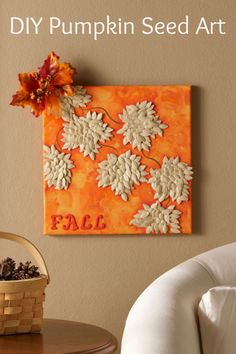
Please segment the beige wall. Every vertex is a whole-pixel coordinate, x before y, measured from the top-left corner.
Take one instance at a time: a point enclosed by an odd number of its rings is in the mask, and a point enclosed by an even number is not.
[[[43,251],[53,280],[47,292],[46,316],[94,323],[110,329],[120,340],[127,312],[140,292],[161,273],[192,256],[206,250],[235,240],[236,178],[235,154],[236,148],[235,86],[235,60],[235,37],[233,13],[236,9],[234,0],[217,1],[181,0],[118,1],[112,0],[62,1],[2,0],[0,16],[1,46],[0,144],[1,148],[0,169],[0,229],[26,235]],[[30,70],[37,67],[50,50],[54,50],[65,60],[69,61],[78,68],[81,83],[93,85],[134,84],[168,84],[189,83],[194,85],[193,96],[193,160],[195,172],[194,191],[194,232],[193,236],[125,237],[43,237],[42,232],[43,221],[41,141],[41,119],[34,119],[28,111],[9,106],[10,97],[17,87],[17,72]],[[144,15],[171,21],[181,19],[187,14],[195,25],[201,16],[214,20],[224,18],[227,22],[225,36],[193,36],[145,37],[137,32],[135,36],[110,38],[105,36],[96,42],[87,36],[83,38],[59,36],[50,37],[45,28],[37,38],[30,35],[14,36],[9,34],[9,16],[58,16],[66,19],[99,20],[107,14],[116,17],[122,17],[138,22]],[[9,253],[8,248],[1,243],[1,253]]]

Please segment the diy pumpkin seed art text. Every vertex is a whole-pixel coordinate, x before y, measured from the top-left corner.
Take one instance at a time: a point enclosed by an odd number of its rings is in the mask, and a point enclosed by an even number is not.
[[[67,36],[75,35],[76,36],[88,36],[96,40],[100,39],[104,36],[117,36],[121,35],[126,36],[131,36],[140,33],[145,36],[152,35],[160,36],[185,35],[193,34],[198,35],[226,35],[226,21],[220,18],[212,19],[201,17],[197,23],[192,24],[188,15],[178,21],[174,20],[169,22],[148,16],[142,18],[139,23],[129,20],[125,20],[121,18],[113,19],[108,15],[103,20],[99,21],[78,20],[76,21],[65,21],[58,17],[51,17],[47,18],[41,17],[27,17],[23,18],[19,17],[10,17],[10,33],[14,35],[28,34],[33,35],[39,35],[42,28],[46,26],[49,35],[60,34]]]

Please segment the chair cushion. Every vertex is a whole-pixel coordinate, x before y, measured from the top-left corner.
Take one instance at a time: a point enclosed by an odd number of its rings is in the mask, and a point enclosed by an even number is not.
[[[236,354],[236,287],[219,286],[212,288],[202,296],[198,309],[198,313],[200,326],[203,354]]]

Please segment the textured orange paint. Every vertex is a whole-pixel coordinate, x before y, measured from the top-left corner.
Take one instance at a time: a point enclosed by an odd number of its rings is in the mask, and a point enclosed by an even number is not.
[[[154,202],[154,193],[150,185],[146,183],[135,187],[127,202],[123,201],[120,196],[115,196],[109,187],[99,189],[96,182],[98,163],[105,159],[108,153],[114,153],[113,149],[106,147],[102,147],[94,162],[88,157],[84,157],[82,153],[77,149],[68,152],[72,154],[72,159],[76,166],[72,171],[72,182],[68,190],[56,191],[53,187],[49,188],[44,183],[44,234],[51,234],[122,234],[145,234],[145,229],[129,225],[129,222],[141,207],[143,203],[150,204]],[[191,106],[190,99],[191,87],[184,85],[172,86],[89,86],[85,88],[92,97],[92,101],[87,107],[104,107],[114,119],[121,122],[119,116],[125,106],[146,100],[153,102],[162,121],[170,126],[164,132],[163,136],[152,140],[152,148],[145,154],[156,159],[161,163],[165,154],[169,157],[178,155],[182,161],[191,165]],[[57,149],[61,149],[60,135],[63,122],[62,119],[55,119],[46,115],[43,122],[43,142],[47,145],[54,144]],[[180,219],[181,232],[187,234],[192,232],[191,197],[191,183],[190,185],[190,201],[175,206],[182,212]],[[123,136],[115,133],[121,126],[113,122],[104,114],[102,119],[114,129],[112,140],[106,142],[107,145],[113,145],[121,154],[131,148],[130,144],[124,146],[122,142]],[[76,219],[79,229],[75,231],[63,230],[62,226],[67,223],[66,214],[73,214]],[[159,167],[156,163],[146,158],[136,149],[131,150],[141,157],[141,162],[147,166],[147,170]],[[57,230],[51,230],[51,215],[63,215],[63,220],[58,223]],[[96,219],[99,215],[103,215],[106,228],[99,230],[94,230]],[[93,226],[91,230],[81,230],[84,215],[90,215],[90,221]],[[165,201],[161,204],[165,205]]]

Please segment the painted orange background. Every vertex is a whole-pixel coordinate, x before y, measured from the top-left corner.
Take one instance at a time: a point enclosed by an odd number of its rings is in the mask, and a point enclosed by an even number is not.
[[[72,171],[72,182],[67,191],[63,190],[57,190],[44,184],[44,233],[53,235],[68,234],[120,234],[145,234],[145,229],[129,225],[130,221],[139,209],[143,208],[143,203],[150,204],[155,203],[154,192],[149,184],[143,183],[139,186],[135,185],[129,198],[128,202],[123,201],[120,196],[115,196],[110,187],[98,188],[96,179],[98,163],[105,159],[108,153],[115,153],[113,149],[106,147],[101,147],[95,161],[83,156],[78,149],[64,152],[71,153],[71,158],[76,166]],[[176,86],[86,86],[87,92],[93,97],[87,108],[104,107],[115,120],[120,121],[119,116],[125,106],[146,100],[155,103],[155,109],[158,113],[163,123],[167,124],[168,128],[164,130],[164,135],[152,140],[152,146],[149,152],[145,152],[145,154],[156,159],[161,163],[164,156],[179,156],[182,161],[191,165],[191,104],[190,99],[191,87],[184,85]],[[57,224],[58,230],[51,230],[51,216],[56,214],[65,215],[74,214],[79,227],[84,215],[88,214],[91,218],[90,222],[94,225],[97,215],[103,215],[106,226],[104,230],[80,230],[75,231],[69,230],[63,230],[62,225],[67,223],[66,219]],[[147,172],[152,168],[159,168],[156,163],[144,157],[137,149],[132,149],[131,144],[123,145],[123,136],[115,133],[121,126],[113,122],[104,113],[103,120],[113,128],[113,139],[104,143],[114,147],[121,153],[131,149],[133,153],[141,156],[141,163],[147,166]],[[43,122],[43,143],[47,145],[55,145],[60,151],[62,144],[57,136],[62,127],[63,120],[45,116]],[[190,187],[190,201],[175,206],[182,212],[180,217],[181,233],[192,233],[191,196],[191,185]],[[95,111],[100,112],[97,108]]]

